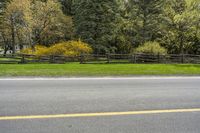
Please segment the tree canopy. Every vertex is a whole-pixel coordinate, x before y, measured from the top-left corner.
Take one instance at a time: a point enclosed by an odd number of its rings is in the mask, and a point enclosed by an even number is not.
[[[118,27],[120,20],[121,15],[120,17],[119,3],[115,0],[100,0],[102,1],[96,0],[89,0],[85,1],[81,0],[75,0],[74,3],[73,7],[74,15],[74,19],[75,31],[78,38],[82,39],[88,43],[91,44],[94,49],[95,53],[109,52],[114,51],[115,47],[115,39],[117,35],[118,31]]]
[[[15,53],[15,45],[19,45],[22,50],[24,45],[29,45],[33,47],[38,44],[49,47],[57,43],[70,40],[80,40],[90,45],[93,49],[94,53],[98,54],[105,53],[129,53],[149,42],[156,42],[151,45],[160,43],[159,44],[166,49],[168,53],[174,54],[200,54],[200,0],[22,0],[1,0],[0,5],[0,44],[5,52],[9,49]]]

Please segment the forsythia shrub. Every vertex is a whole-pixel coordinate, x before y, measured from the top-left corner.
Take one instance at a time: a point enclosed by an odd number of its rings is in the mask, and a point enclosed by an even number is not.
[[[48,51],[48,47],[46,47],[41,45],[37,45],[34,47],[34,51],[32,48],[28,48],[21,51],[21,53],[26,54],[33,54],[38,56],[45,55],[46,55]]]
[[[146,42],[144,45],[140,46],[134,50],[134,53],[138,53],[153,54],[167,54],[167,51],[164,47],[160,46],[161,45],[157,42]]]
[[[72,56],[76,56],[81,54],[82,53],[88,54],[92,52],[92,48],[87,44],[79,40],[80,41],[69,41],[56,44],[50,47],[46,47],[38,45],[35,47],[35,51],[34,52],[31,48],[23,50],[22,53],[30,54],[34,54],[38,56],[45,55],[59,55]]]

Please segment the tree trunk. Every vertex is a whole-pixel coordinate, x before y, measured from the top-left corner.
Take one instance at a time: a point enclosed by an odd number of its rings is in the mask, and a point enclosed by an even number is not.
[[[20,52],[23,48],[23,42],[22,38],[19,33],[17,30],[16,35],[19,42],[19,44]]]
[[[144,0],[143,3],[144,4],[142,8],[143,12],[143,21],[142,34],[143,39],[142,40],[143,45],[147,40],[147,32],[146,34],[147,30],[146,32],[147,20],[147,15],[146,8],[147,8],[145,4],[146,4]]]
[[[5,34],[3,32],[2,35],[4,46],[4,56],[6,56],[6,54],[9,48],[9,43],[7,39],[6,41]]]
[[[12,36],[11,34],[12,38],[12,54],[15,54],[15,32],[14,19],[15,18],[11,17],[11,32]]]
[[[5,45],[4,52],[4,56],[6,56],[8,49]]]
[[[179,53],[182,54],[184,54],[184,42],[183,29],[181,25],[180,27],[180,34],[179,32],[180,43],[179,41],[180,45],[179,43],[180,48],[178,49],[180,49]]]

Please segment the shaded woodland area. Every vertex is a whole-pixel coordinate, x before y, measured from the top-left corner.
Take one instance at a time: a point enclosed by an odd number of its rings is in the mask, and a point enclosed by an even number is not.
[[[137,49],[155,49],[161,49],[161,55],[163,50],[169,54],[200,54],[200,0],[1,0],[0,5],[0,41],[1,49],[5,52],[10,49],[14,53],[16,53],[15,46],[19,45],[22,50],[23,46],[27,45],[34,49],[35,46],[39,44],[48,47],[58,43],[73,40],[80,40],[88,44],[92,47],[93,53],[98,54],[112,53],[121,54],[127,54],[132,53]],[[153,44],[159,44],[161,47],[152,47]],[[143,44],[152,44],[147,46]],[[145,46],[148,48],[143,48]]]

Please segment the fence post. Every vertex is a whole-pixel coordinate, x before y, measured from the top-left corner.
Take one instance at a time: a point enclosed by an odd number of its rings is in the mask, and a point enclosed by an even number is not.
[[[158,62],[159,64],[160,62],[160,54],[159,52],[157,56]]]
[[[110,54],[108,52],[107,57],[107,63],[110,63]]]
[[[181,57],[181,62],[183,65],[184,61],[184,54],[182,54]]]
[[[49,63],[54,63],[54,55],[50,55],[49,59]]]
[[[134,54],[134,62],[136,65],[137,61],[137,54]]]
[[[130,63],[133,63],[134,61],[134,55],[132,53],[130,56]]]
[[[24,54],[20,55],[22,56],[21,61],[22,64],[26,63],[25,62],[25,55]]]
[[[83,64],[84,62],[84,56],[81,52],[80,59],[80,64]]]
[[[134,63],[135,61],[135,54],[132,54],[131,57],[130,61],[131,59],[131,63]]]

